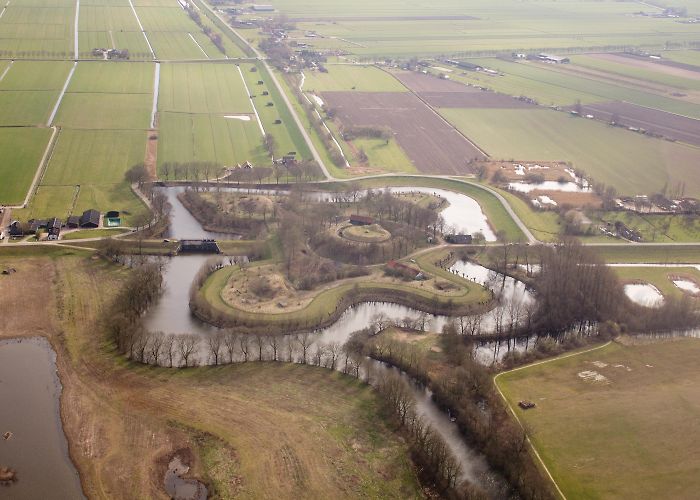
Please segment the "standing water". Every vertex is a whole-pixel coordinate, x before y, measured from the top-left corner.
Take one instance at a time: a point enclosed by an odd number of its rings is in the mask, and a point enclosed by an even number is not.
[[[75,499],[84,498],[77,472],[69,457],[67,440],[64,434],[60,417],[59,399],[62,388],[56,372],[56,354],[44,338],[0,341],[0,467],[8,467],[16,472],[17,481],[6,487],[0,486],[0,497],[15,499]]]

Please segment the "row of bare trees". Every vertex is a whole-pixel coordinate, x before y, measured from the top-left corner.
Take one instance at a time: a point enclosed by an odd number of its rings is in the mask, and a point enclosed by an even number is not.
[[[416,401],[414,396],[406,381],[398,373],[388,372],[378,382],[376,387],[386,407],[394,416],[396,420],[407,436],[410,450],[415,463],[421,468],[421,474],[424,480],[430,480],[437,490],[454,494],[459,482],[461,466],[442,436],[431,427],[417,412],[415,407]]]

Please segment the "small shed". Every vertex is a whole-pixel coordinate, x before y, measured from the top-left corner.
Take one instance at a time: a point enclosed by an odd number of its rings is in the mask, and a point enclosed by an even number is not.
[[[100,221],[100,212],[94,209],[89,209],[84,212],[80,218],[80,227],[85,228],[95,228],[99,227]]]
[[[40,229],[45,229],[47,226],[48,221],[43,219],[31,219],[29,222],[30,233],[34,233]]]
[[[375,222],[373,218],[368,216],[364,216],[355,214],[350,216],[350,224],[357,226],[362,226],[371,225]]]

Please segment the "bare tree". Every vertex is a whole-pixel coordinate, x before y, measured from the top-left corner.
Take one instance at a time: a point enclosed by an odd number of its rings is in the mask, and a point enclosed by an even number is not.
[[[249,336],[244,334],[238,337],[238,346],[241,353],[243,357],[243,362],[247,362],[249,358],[250,345],[250,341]]]
[[[214,362],[214,366],[219,364],[221,347],[225,336],[218,331],[207,338],[207,343],[209,350],[210,355],[210,359]]]
[[[237,344],[237,335],[234,331],[229,331],[225,333],[223,341],[224,341],[225,349],[228,355],[229,362],[233,364],[234,354]]]
[[[254,337],[254,342],[258,350],[258,361],[262,361],[263,359],[263,349],[265,344],[265,340],[264,336],[259,334],[255,334]]]
[[[297,336],[297,341],[301,349],[302,355],[301,362],[306,365],[307,362],[308,350],[312,343],[311,333],[307,332],[303,332]]]
[[[163,354],[167,357],[168,361],[168,366],[172,368],[174,365],[174,355],[176,351],[175,348],[175,335],[169,334],[164,338],[163,349]]]
[[[192,335],[183,335],[178,338],[178,347],[182,362],[184,362],[184,366],[186,367],[190,366],[190,358],[194,352],[199,342],[198,338]]]
[[[272,360],[277,362],[278,358],[278,351],[280,348],[280,337],[277,335],[269,335],[268,338],[268,343],[272,351]]]
[[[159,359],[162,351],[162,347],[164,342],[164,336],[163,332],[153,332],[151,336],[150,344],[149,348],[150,360],[154,365],[159,365]]]

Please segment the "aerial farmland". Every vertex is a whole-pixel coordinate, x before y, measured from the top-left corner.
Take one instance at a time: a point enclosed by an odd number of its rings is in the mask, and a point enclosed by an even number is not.
[[[437,498],[509,500],[695,498],[698,485],[697,366],[700,331],[700,3],[696,0],[411,0],[268,0],[0,0],[0,497],[19,499]]]

